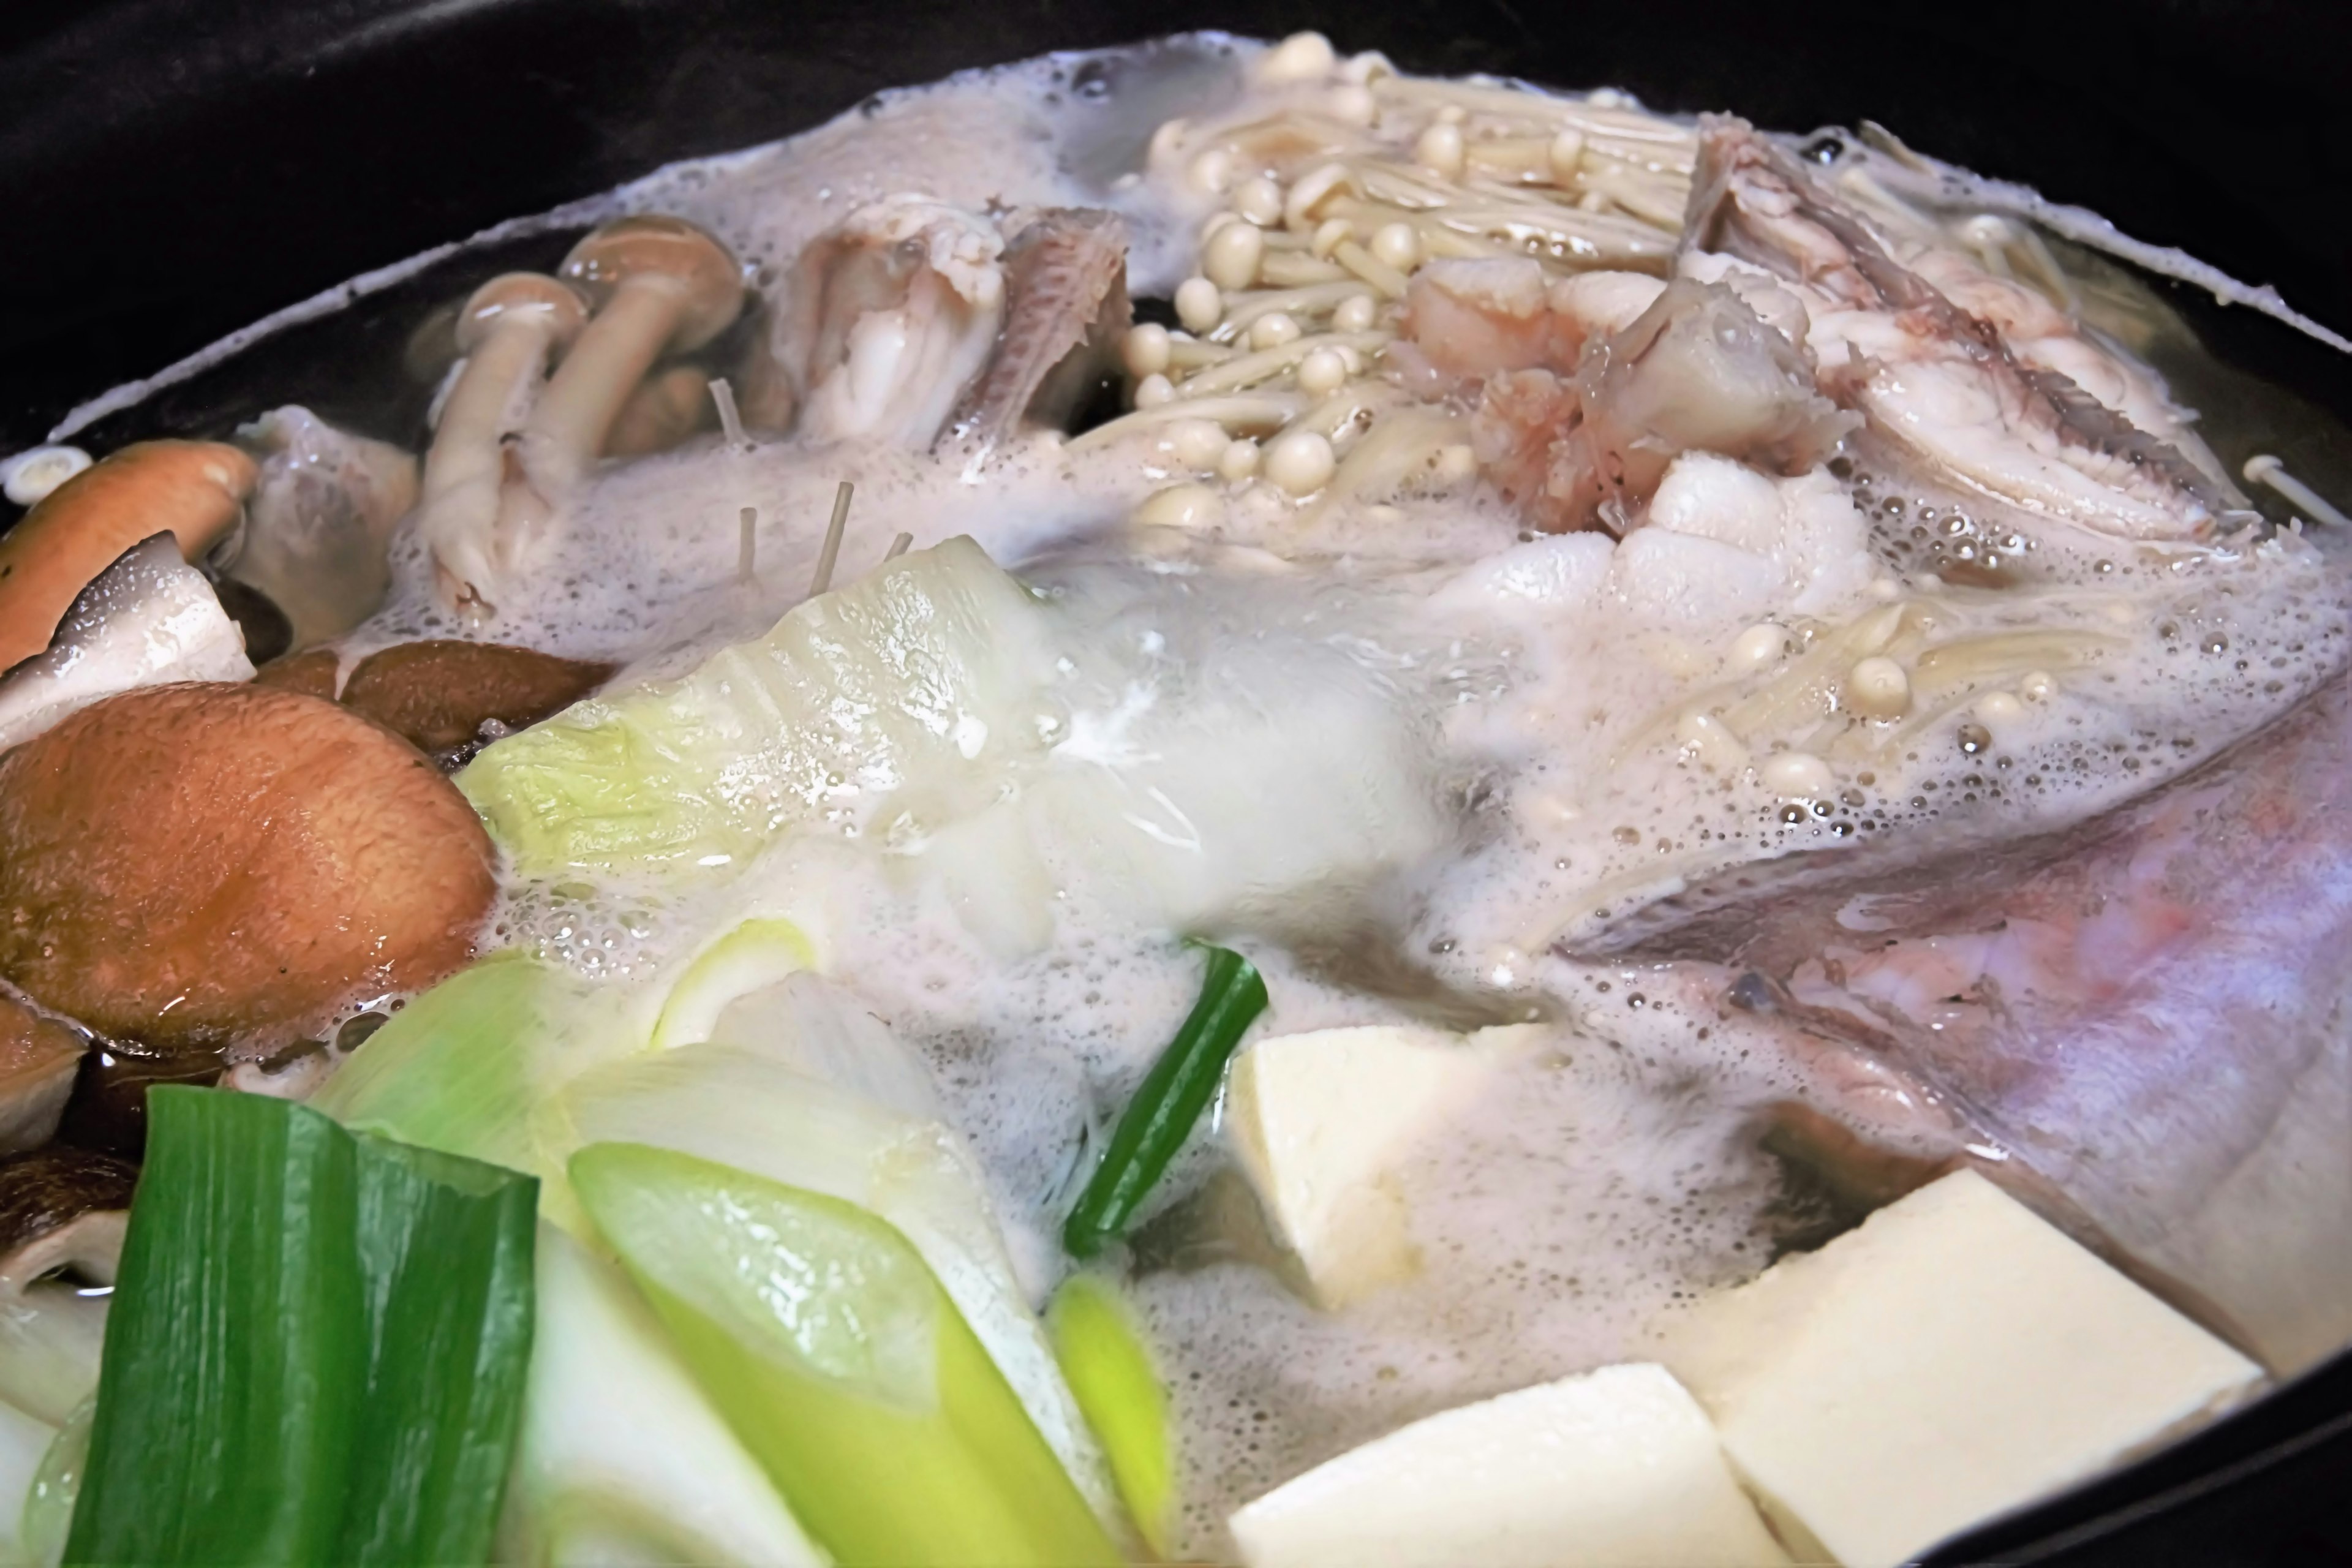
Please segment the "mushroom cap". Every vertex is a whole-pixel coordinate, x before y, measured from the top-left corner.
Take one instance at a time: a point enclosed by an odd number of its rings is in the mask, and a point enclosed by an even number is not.
[[[212,442],[162,440],[131,445],[77,475],[39,502],[0,540],[0,672],[47,650],[58,626],[81,591],[136,544],[160,531],[172,531],[184,559],[198,561],[234,526],[257,478],[255,460],[236,447]]]
[[[495,720],[514,729],[530,725],[585,697],[615,673],[612,664],[574,660],[517,646],[436,638],[399,645],[373,653],[358,664],[342,689],[341,701],[428,752],[447,750],[475,740],[484,721]]]
[[[113,1284],[138,1170],[131,1163],[99,1152],[57,1145],[0,1162],[0,1296],[15,1295],[47,1272],[71,1264],[100,1283]]]
[[[698,226],[672,216],[648,215],[621,218],[604,225],[579,242],[562,263],[562,276],[585,291],[600,310],[618,287],[633,279],[653,278],[666,280],[677,289],[684,306],[667,351],[681,353],[702,346],[733,322],[740,310],[744,292],[740,265],[720,240]]]
[[[455,325],[455,339],[459,352],[471,354],[501,318],[530,313],[544,318],[556,348],[568,344],[584,325],[589,312],[578,290],[562,280],[542,274],[516,272],[495,277],[478,288],[467,302]]]
[[[0,972],[37,1002],[107,1035],[168,1048],[280,1045],[320,1028],[352,1002],[430,985],[467,963],[495,894],[491,846],[471,807],[431,763],[401,738],[347,708],[293,692],[247,684],[192,683],[145,689],[103,700],[0,757]]]

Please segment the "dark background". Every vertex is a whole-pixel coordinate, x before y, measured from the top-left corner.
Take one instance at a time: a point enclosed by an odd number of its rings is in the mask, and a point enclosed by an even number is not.
[[[1206,26],[1271,36],[1315,25],[1345,50],[1377,47],[1414,70],[1502,70],[1563,86],[1622,85],[1665,110],[1732,107],[1776,129],[1877,120],[1922,150],[2100,210],[2137,238],[2182,247],[2352,334],[2352,8],[2339,0],[1942,5],[1418,0],[1410,5],[1030,0],[1019,4],[630,0],[0,0],[0,453],[35,441],[71,405],[113,384],[150,373],[270,310],[437,243],[609,186],[668,160],[759,142],[816,123],[876,91],[975,65]],[[2112,1564],[2351,1565],[2352,1364],[2342,1364],[2145,1468],[1965,1542],[1952,1559]],[[2205,310],[2197,320],[2212,347],[2352,416],[2347,364],[2246,312]],[[335,387],[290,388],[332,412]]]

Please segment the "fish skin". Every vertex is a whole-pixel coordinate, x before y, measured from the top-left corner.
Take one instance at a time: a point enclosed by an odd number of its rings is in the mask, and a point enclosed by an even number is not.
[[[2205,540],[2245,501],[2169,442],[2134,425],[2058,370],[2024,364],[1991,322],[1961,308],[1926,278],[1895,259],[1861,215],[1812,180],[1793,158],[1735,116],[1706,116],[1701,121],[1699,154],[1683,242],[1684,250],[1713,251],[1774,273],[1799,288],[1821,326],[1825,315],[1839,311],[1869,327],[1843,367],[1823,357],[1822,389],[1869,416],[1873,441],[1945,469],[1990,498],[2032,512],[2053,510],[2114,533],[2186,542]],[[1971,472],[1919,438],[1926,425],[1904,407],[1906,374],[1954,377],[1986,391],[2017,454],[2061,462],[2113,493],[2115,504],[2104,510],[2074,495],[2055,507],[2032,485],[2005,484],[1990,465]],[[1897,353],[1875,354],[1896,344],[1919,356],[1907,366]]]
[[[1897,1069],[2027,1167],[2126,1253],[2211,1302],[2276,1371],[2294,1371],[2352,1341],[2352,671],[2339,672],[2278,721],[2147,795],[2068,830],[1907,864],[1830,858],[1748,903],[1706,907],[1678,927],[1598,943],[1625,959],[1673,961],[1727,1012],[1788,1007],[1787,1029],[1843,1040]]]

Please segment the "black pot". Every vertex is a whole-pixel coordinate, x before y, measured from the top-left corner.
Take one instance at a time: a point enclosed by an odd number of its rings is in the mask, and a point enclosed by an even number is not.
[[[1099,47],[1198,26],[1267,35],[1318,26],[1346,48],[1381,48],[1410,69],[1498,71],[1565,86],[1618,84],[1664,110],[1733,108],[1778,129],[1876,120],[1920,149],[2101,210],[2138,238],[2180,246],[2352,334],[2352,133],[2338,0],[2277,0],[2255,8],[2174,1],[1933,8],[1824,0],[1796,6],[1640,0],[1613,6],[1486,0],[1425,5],[1034,0],[997,6],[875,0],[824,7],[734,0],[9,0],[0,35],[0,453],[38,441],[75,405],[357,273],[635,175],[670,159],[750,144],[813,125],[881,89],[1054,49]],[[2352,1564],[2352,1358],[2342,1358],[2168,1453],[1958,1542],[1937,1562]],[[404,312],[395,308],[320,322],[89,426],[77,438],[99,450],[148,434],[219,434],[271,401],[296,399],[371,432],[414,441],[423,395],[400,374]],[[2211,350],[2352,422],[2352,362],[2263,317],[2172,291]],[[454,264],[458,272],[552,262],[568,235]]]

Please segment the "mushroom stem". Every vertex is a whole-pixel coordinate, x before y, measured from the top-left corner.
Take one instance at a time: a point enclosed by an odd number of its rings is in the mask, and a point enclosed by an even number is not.
[[[446,399],[423,474],[419,531],[434,559],[442,595],[450,607],[488,609],[500,575],[517,554],[501,503],[507,476],[503,440],[551,355],[579,329],[584,311],[568,288],[550,278],[511,273],[482,286],[460,318],[457,335],[468,355]]]
[[[591,234],[565,258],[562,274],[583,289],[597,308],[590,322],[531,411],[518,448],[529,486],[550,503],[560,501],[603,453],[614,422],[640,382],[664,353],[688,353],[706,344],[734,321],[741,308],[743,287],[740,268],[728,249],[707,231],[678,218],[652,216],[617,219]]]
[[[676,280],[655,274],[638,274],[624,280],[604,309],[591,321],[534,407],[522,433],[520,452],[526,479],[543,496],[557,497],[571,489],[603,450],[605,437],[625,401],[666,347],[689,306],[685,289]]]

